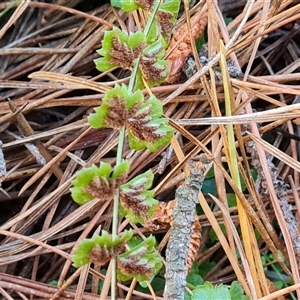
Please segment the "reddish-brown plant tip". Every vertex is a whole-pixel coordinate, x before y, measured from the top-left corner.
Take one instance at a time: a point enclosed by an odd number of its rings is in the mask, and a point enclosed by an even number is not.
[[[178,80],[182,68],[188,57],[192,52],[191,39],[188,33],[188,28],[186,22],[174,35],[169,45],[169,49],[172,49],[172,53],[169,56],[169,62],[170,72],[168,77],[166,81],[172,83]],[[191,18],[191,25],[192,37],[195,41],[202,35],[206,27],[208,19],[207,12],[205,11],[201,11]]]

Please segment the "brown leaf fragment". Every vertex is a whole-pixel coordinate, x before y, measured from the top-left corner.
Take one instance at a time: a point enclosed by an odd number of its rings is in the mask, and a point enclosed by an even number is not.
[[[150,108],[146,109],[141,113],[137,114],[137,109],[135,108],[130,110],[129,113],[128,121],[126,125],[127,129],[132,133],[133,136],[139,140],[145,140],[153,144],[155,140],[161,137],[161,135],[155,132],[158,129],[157,126],[151,126],[147,123],[151,122],[148,116],[150,113],[151,115],[152,107],[148,107]]]
[[[135,137],[139,140],[146,140],[147,142],[154,143],[156,139],[160,138],[163,136],[155,132],[157,128],[158,127],[152,126],[147,126],[147,123],[150,121],[146,119],[136,119],[131,121],[127,124],[127,127]]]
[[[152,143],[157,139],[161,137],[162,135],[156,132],[159,126],[152,125],[148,125],[151,120],[148,116],[151,114],[152,108],[151,106],[144,108],[142,112],[138,112],[143,102],[139,102],[135,104],[131,109],[127,109],[125,105],[125,100],[115,97],[109,101],[109,106],[108,115],[105,119],[106,124],[110,127],[119,130],[122,126],[126,126],[126,127],[132,134],[135,138],[141,140],[145,140]]]
[[[152,231],[156,231],[164,229],[168,229],[172,220],[172,213],[174,205],[174,200],[167,202],[159,202],[159,203],[153,215],[149,218],[147,220],[144,225],[144,226]]]
[[[126,183],[128,177],[128,173],[127,172],[122,174],[115,180],[115,185],[116,187],[120,187],[122,185]]]
[[[164,66],[160,66],[156,64],[157,60],[156,56],[159,52],[163,50],[163,46],[161,44],[161,46],[154,50],[145,54],[141,57],[140,64],[140,68],[146,80],[149,80],[153,82],[157,82],[157,81],[166,77],[165,72],[165,68]]]

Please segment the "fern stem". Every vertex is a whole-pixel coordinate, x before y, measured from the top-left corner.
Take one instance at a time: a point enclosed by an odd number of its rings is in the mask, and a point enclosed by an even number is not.
[[[112,235],[112,240],[114,240],[118,235],[119,198],[120,198],[120,189],[116,189],[115,191],[113,207],[113,212]],[[114,256],[111,263],[112,272],[111,273],[111,298],[112,300],[116,299],[117,274],[117,256]],[[120,131],[118,147],[117,151],[116,164],[117,165],[121,163],[124,143],[126,130],[124,125]],[[160,0],[156,0],[155,5],[153,9],[150,17],[147,23],[144,32],[147,36],[149,32],[160,4]],[[136,78],[140,61],[140,57],[136,60],[129,82],[128,89],[131,93],[133,91],[134,85]]]
[[[149,33],[150,29],[155,17],[157,11],[160,5],[160,0],[156,0],[155,5],[153,9],[150,17],[148,21],[144,30],[145,35],[147,36]],[[128,87],[128,89],[131,93],[133,90],[133,89],[137,74],[140,61],[140,57],[138,57],[135,62],[135,63],[130,79]]]
[[[118,235],[118,225],[119,205],[120,192],[119,188],[115,190],[114,202],[113,205],[113,214],[112,233],[112,240],[114,240]],[[118,145],[116,161],[116,165],[120,164],[122,160],[122,156],[124,143],[125,137],[125,127],[124,125],[121,129],[119,137],[119,141]]]
[[[119,188],[115,190],[115,191],[113,207],[113,211],[112,232],[112,240],[113,240],[118,236],[118,232],[119,210],[119,206],[120,190]],[[117,274],[117,256],[114,256],[111,263],[112,272],[111,273],[111,299],[116,299]],[[123,126],[120,131],[118,147],[117,151],[116,164],[117,166],[122,160],[123,149],[125,137],[125,126]]]
[[[149,33],[150,29],[155,17],[157,11],[160,5],[161,0],[156,0],[155,4],[152,11],[151,15],[148,21],[144,30],[145,35],[147,36]]]

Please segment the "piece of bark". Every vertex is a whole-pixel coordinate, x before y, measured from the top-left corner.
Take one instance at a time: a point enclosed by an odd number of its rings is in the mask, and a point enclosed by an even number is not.
[[[195,208],[198,201],[198,194],[202,187],[205,177],[206,171],[210,169],[212,165],[212,158],[208,158],[205,154],[193,157],[189,162],[190,175],[185,180],[183,184],[176,190],[175,199],[175,203],[172,215],[173,219],[170,236],[166,252],[166,272],[165,274],[166,282],[164,294],[164,299],[169,300],[184,300],[184,290],[186,283],[186,261],[189,250],[190,240],[193,230],[192,226],[195,219]]]

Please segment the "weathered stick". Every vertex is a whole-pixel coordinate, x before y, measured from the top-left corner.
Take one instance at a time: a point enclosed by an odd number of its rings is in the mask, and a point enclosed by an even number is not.
[[[173,219],[170,236],[166,252],[166,272],[165,274],[166,282],[164,294],[164,299],[169,300],[184,300],[184,290],[186,283],[186,259],[189,251],[190,237],[192,233],[192,225],[194,221],[195,213],[195,208],[198,201],[197,195],[201,189],[205,176],[206,171],[210,169],[212,165],[212,158],[208,158],[206,154],[202,154],[194,157],[189,161],[190,176],[186,178],[184,183],[176,190],[175,203],[172,215]]]

